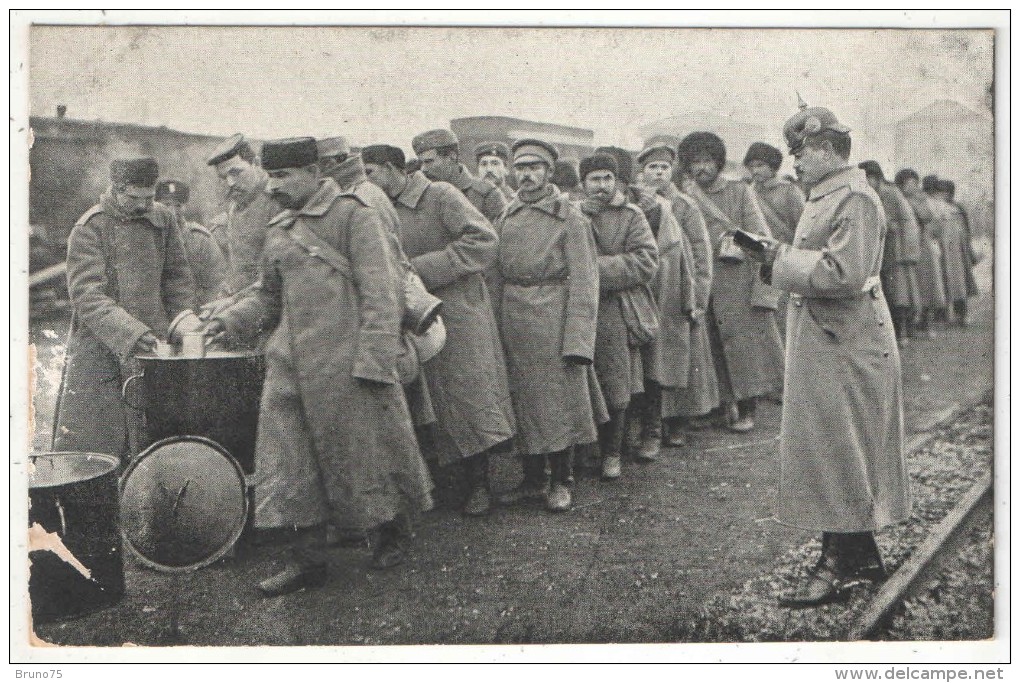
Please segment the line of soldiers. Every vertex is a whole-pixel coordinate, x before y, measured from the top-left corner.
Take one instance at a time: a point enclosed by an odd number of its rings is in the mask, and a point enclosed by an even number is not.
[[[229,211],[213,234],[180,220],[187,189],[171,180],[160,192],[171,208],[152,202],[159,168],[153,159],[118,160],[111,166],[111,188],[73,229],[68,250],[68,280],[74,311],[65,386],[57,416],[55,448],[133,455],[141,442],[139,417],[121,403],[116,378],[130,371],[134,354],[151,351],[167,335],[168,321],[189,308],[199,309],[206,336],[219,343],[261,348],[267,364],[256,447],[254,527],[294,529],[292,560],[259,587],[270,596],[325,582],[328,526],[370,535],[375,568],[404,561],[414,513],[431,508],[431,479],[422,453],[462,468],[470,489],[463,507],[466,516],[488,515],[493,503],[489,479],[490,455],[511,449],[521,460],[522,483],[498,498],[505,505],[538,498],[554,513],[571,509],[575,467],[593,466],[605,481],[621,477],[624,454],[648,463],[659,458],[661,445],[683,446],[684,430],[709,415],[741,433],[753,429],[756,401],[784,388],[784,349],[777,319],[790,299],[785,372],[788,397],[782,422],[787,441],[780,520],[841,531],[849,518],[826,497],[815,507],[802,505],[812,468],[842,446],[867,458],[903,458],[897,443],[875,443],[858,432],[888,427],[902,436],[898,359],[885,350],[879,375],[891,403],[833,407],[815,385],[830,360],[805,363],[819,355],[817,330],[804,330],[799,308],[815,296],[881,299],[881,288],[834,279],[877,270],[882,257],[818,277],[809,271],[826,267],[825,233],[804,232],[848,209],[828,204],[843,191],[862,192],[855,175],[830,187],[810,213],[797,187],[776,177],[783,153],[763,142],[751,146],[744,160],[754,184],[723,178],[726,147],[716,134],[696,131],[674,145],[654,138],[636,158],[618,147],[600,148],[579,163],[573,197],[552,182],[567,175],[554,145],[535,139],[480,145],[475,154],[485,178],[474,178],[461,161],[458,140],[446,129],[415,136],[416,171],[399,147],[374,143],[353,154],[344,137],[266,141],[259,156],[240,133],[222,143],[207,160],[228,188]],[[825,135],[817,163],[843,179],[850,136],[828,111],[815,107],[813,121]],[[440,301],[444,344],[408,324],[416,300],[409,273]],[[896,492],[904,481],[867,482],[878,470],[849,465],[830,472],[837,486]],[[869,187],[860,239],[883,240],[868,230],[883,213]],[[774,264],[736,244],[736,232],[758,236]],[[848,354],[873,352],[812,317]],[[792,153],[802,156],[818,130],[786,132]],[[599,462],[574,461],[575,449],[598,442]],[[820,444],[809,422],[828,424],[834,443]],[[225,244],[223,277],[206,276],[220,268],[211,252]],[[876,528],[873,501],[855,524]],[[848,382],[876,382],[873,366]]]

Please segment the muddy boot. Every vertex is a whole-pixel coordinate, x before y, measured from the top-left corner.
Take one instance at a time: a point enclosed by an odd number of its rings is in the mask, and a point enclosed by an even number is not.
[[[497,495],[497,502],[501,505],[508,506],[531,500],[540,500],[546,497],[549,478],[546,472],[546,466],[545,457],[541,455],[526,455],[521,457],[522,468],[524,476],[522,483],[510,491]]]
[[[679,417],[675,417],[663,420],[663,444],[668,447],[675,448],[681,448],[687,446],[687,440],[683,429],[684,425],[684,419]]]
[[[622,473],[621,451],[623,440],[623,434],[626,423],[627,410],[610,410],[610,421],[599,426],[602,461],[601,475],[604,480],[611,480],[618,479]],[[554,471],[553,478],[554,487],[557,480]]]
[[[258,584],[258,588],[265,597],[275,597],[306,589],[319,587],[326,583],[328,576],[328,566],[322,550],[326,542],[325,525],[298,530],[289,553],[290,557],[282,570]]]
[[[754,429],[754,417],[756,409],[756,399],[746,399],[730,405],[729,414],[729,420],[728,429],[734,432],[741,433],[747,433]]]
[[[373,530],[370,539],[370,543],[373,550],[371,565],[374,569],[385,569],[399,565],[405,561],[410,544],[410,522],[406,515],[401,513],[391,521],[381,524]]]
[[[635,455],[635,459],[640,462],[654,462],[658,460],[661,450],[662,432],[661,409],[661,391],[657,385],[646,390],[645,399],[639,406],[638,414],[642,424],[641,441],[640,446]]]
[[[813,607],[845,600],[850,595],[846,589],[846,577],[840,555],[841,544],[840,535],[826,532],[823,536],[823,546],[821,556],[816,565],[811,569],[803,582],[792,592],[779,597],[779,606],[795,609]]]
[[[551,512],[565,512],[570,510],[572,506],[572,495],[570,483],[572,449],[568,449],[550,455],[549,460],[551,468],[552,484],[546,499],[546,508]]]
[[[469,489],[469,495],[462,511],[465,516],[477,517],[489,515],[491,507],[490,488],[488,472],[489,468],[489,453],[485,452],[468,458],[463,462]]]

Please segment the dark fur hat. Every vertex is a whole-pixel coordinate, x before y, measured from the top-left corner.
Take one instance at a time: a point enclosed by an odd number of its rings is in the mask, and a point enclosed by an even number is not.
[[[719,136],[711,132],[699,131],[687,135],[680,143],[678,147],[678,162],[680,167],[685,170],[689,168],[692,162],[699,157],[707,156],[716,162],[717,167],[721,170],[725,166],[726,156],[725,144]]]

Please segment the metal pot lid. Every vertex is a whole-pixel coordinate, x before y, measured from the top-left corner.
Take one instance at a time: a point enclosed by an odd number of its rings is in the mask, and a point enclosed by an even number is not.
[[[234,458],[221,446],[212,440],[195,436],[176,436],[154,443],[130,463],[121,480],[121,524],[125,545],[147,566],[166,572],[186,572],[208,565],[225,555],[240,537],[246,522],[248,508],[247,487],[243,471]]]
[[[30,454],[28,480],[30,489],[57,487],[83,482],[105,475],[117,469],[120,460],[113,456],[95,453],[81,452],[48,452]]]

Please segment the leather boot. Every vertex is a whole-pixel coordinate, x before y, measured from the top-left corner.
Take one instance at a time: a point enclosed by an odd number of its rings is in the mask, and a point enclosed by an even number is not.
[[[860,581],[879,582],[884,581],[887,575],[873,532],[860,532],[856,533],[840,534],[843,538],[843,549],[840,555],[841,569],[851,580]]]
[[[546,466],[545,457],[541,455],[526,455],[521,457],[523,473],[523,480],[518,486],[511,490],[497,496],[496,500],[501,505],[508,506],[531,500],[545,499],[549,485],[549,478],[546,472]]]
[[[326,541],[324,524],[298,531],[289,553],[290,557],[282,570],[257,584],[259,589],[265,597],[274,597],[291,593],[304,589],[322,586],[328,578],[328,566],[322,551]]]
[[[687,440],[683,430],[683,419],[678,417],[664,420],[663,429],[663,442],[665,446],[673,448],[681,448],[687,446]]]
[[[376,569],[386,569],[404,563],[410,544],[410,521],[405,514],[401,513],[392,520],[379,525],[372,533],[370,542],[373,549],[372,567]]]
[[[823,534],[821,555],[816,565],[808,571],[807,578],[793,591],[778,598],[779,606],[795,609],[813,607],[841,601],[849,597],[849,592],[845,590],[845,578],[842,572],[838,534],[827,532]]]
[[[547,510],[551,512],[565,512],[570,510],[572,506],[572,494],[570,485],[572,449],[568,449],[550,455],[549,460],[552,471],[552,485],[547,496],[546,503]]]
[[[654,462],[658,460],[661,451],[662,431],[661,408],[661,390],[651,382],[649,382],[650,387],[646,390],[645,399],[639,406],[638,411],[642,425],[641,444],[635,455],[635,459],[640,462]]]
[[[610,421],[599,426],[600,436],[600,447],[602,459],[602,479],[613,480],[619,478],[622,472],[621,453],[623,438],[623,433],[626,423],[627,410],[610,410]],[[558,481],[554,472],[553,477],[553,486]]]
[[[489,468],[489,458],[487,452],[470,457],[463,462],[466,473],[470,492],[463,510],[463,515],[475,517],[484,516],[489,514],[491,508],[490,489],[488,472]]]

